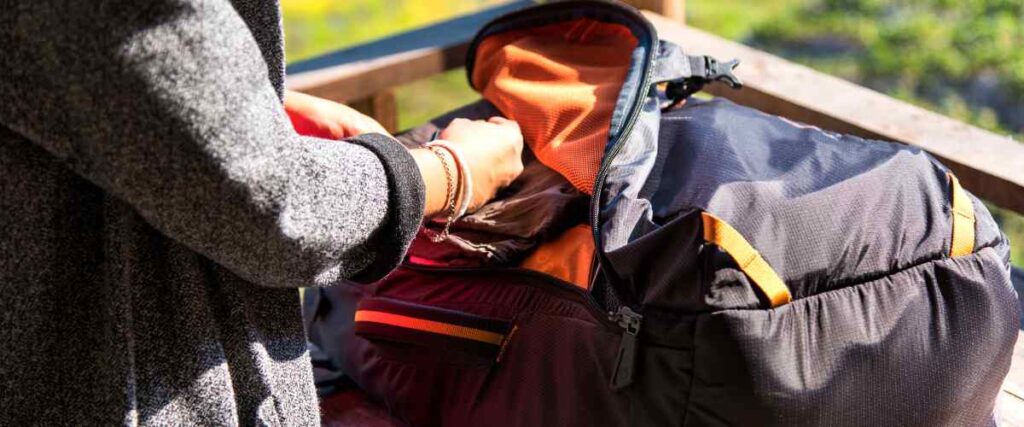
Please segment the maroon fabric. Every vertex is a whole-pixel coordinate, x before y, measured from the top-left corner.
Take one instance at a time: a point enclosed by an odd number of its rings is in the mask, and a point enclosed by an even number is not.
[[[342,370],[370,395],[382,400],[393,414],[412,426],[569,425],[625,425],[629,415],[629,401],[611,391],[608,386],[621,332],[598,307],[593,306],[584,292],[573,285],[524,270],[509,269],[461,271],[403,267],[378,284],[374,293],[349,298],[368,300],[397,297],[412,304],[462,312],[466,315],[509,321],[511,325],[501,357],[484,359],[460,346],[417,345],[332,329],[317,331],[345,335],[339,339],[320,339],[324,346],[344,342],[344,346],[324,348],[329,353],[344,353]],[[332,310],[319,324],[337,324]],[[357,292],[360,288],[345,288]]]
[[[385,410],[368,399],[364,393],[358,390],[347,390],[323,398],[320,403],[321,415],[321,424],[326,427],[397,427],[403,425],[389,415]]]

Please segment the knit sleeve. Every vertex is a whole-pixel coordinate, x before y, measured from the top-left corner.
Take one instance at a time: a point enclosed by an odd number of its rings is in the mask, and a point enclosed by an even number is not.
[[[375,279],[394,267],[412,238],[423,211],[423,185],[412,157],[384,136],[365,136],[342,142],[303,137],[295,134],[268,77],[268,68],[250,31],[227,0],[132,0],[112,2],[69,0],[37,0],[15,3],[0,15],[0,123],[39,145],[99,187],[131,205],[156,229],[247,279],[260,285],[289,287],[329,285],[343,278]]]

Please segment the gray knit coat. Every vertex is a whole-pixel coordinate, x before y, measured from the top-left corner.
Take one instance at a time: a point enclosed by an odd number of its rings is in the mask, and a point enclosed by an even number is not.
[[[424,188],[413,160],[396,142],[377,134],[342,142],[297,136],[282,109],[283,49],[279,9],[275,0],[1,0],[0,5],[0,425],[99,425],[122,424],[183,425],[317,425],[317,404],[302,327],[297,286],[329,286],[345,278],[372,280],[385,274],[399,261],[421,220]]]

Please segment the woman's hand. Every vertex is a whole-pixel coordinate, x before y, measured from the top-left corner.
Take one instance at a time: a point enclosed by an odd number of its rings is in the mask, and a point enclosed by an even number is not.
[[[494,116],[487,121],[478,120],[456,119],[439,135],[440,139],[450,142],[456,146],[470,170],[473,192],[468,211],[475,211],[493,198],[500,189],[510,184],[523,170],[522,158],[523,138],[517,122]],[[425,149],[416,149],[411,152],[419,165],[426,187],[427,197],[424,216],[430,217],[445,213],[447,197],[447,180],[444,167],[435,154]],[[454,163],[454,159],[448,158],[450,173],[456,178],[458,173]]]
[[[345,105],[298,92],[286,91],[284,103],[285,109],[291,120],[296,131],[302,135],[330,139],[342,139],[366,133],[379,133],[388,135],[387,131],[375,120]]]
[[[488,121],[460,119],[455,119],[440,133],[439,138],[452,143],[458,147],[470,169],[473,193],[469,208],[471,212],[481,207],[494,197],[500,189],[505,187],[518,177],[523,170],[522,156],[523,138],[519,125],[514,121],[499,117],[492,117]]]

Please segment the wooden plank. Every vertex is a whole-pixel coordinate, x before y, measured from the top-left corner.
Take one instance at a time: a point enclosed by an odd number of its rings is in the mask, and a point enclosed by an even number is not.
[[[1024,397],[1018,394],[1003,390],[997,399],[995,410],[996,425],[1003,427],[1024,427]]]
[[[956,174],[965,187],[977,195],[1005,208],[1024,214],[1024,144],[923,109],[860,86],[693,28],[680,25],[672,20],[650,13],[645,13],[654,24],[661,38],[673,41],[694,53],[705,53],[724,59],[739,58],[742,64],[735,72],[745,82],[745,88],[738,91],[729,90],[722,85],[710,85],[709,92],[758,109],[831,130],[877,139],[896,141],[921,147],[937,157]]]
[[[1015,346],[1010,370],[1005,380],[1000,394],[997,400],[995,411],[997,420],[1001,426],[1010,427],[1024,427],[1024,314],[1022,314],[1018,339]],[[1024,270],[1013,267],[1011,271],[1011,279],[1020,299],[1024,294]]]
[[[398,131],[398,112],[396,98],[393,90],[389,89],[384,89],[366,98],[347,102],[349,106],[375,119],[389,132],[393,133]]]
[[[286,86],[290,89],[341,101],[366,98],[384,89],[418,80],[464,65],[467,45],[479,28],[496,17],[532,4],[534,1],[515,1],[434,25],[289,65]]]
[[[999,425],[1004,426],[1024,427],[1024,332],[1020,332],[1014,351],[1010,371],[1004,383],[1000,394],[997,399],[995,411]]]

